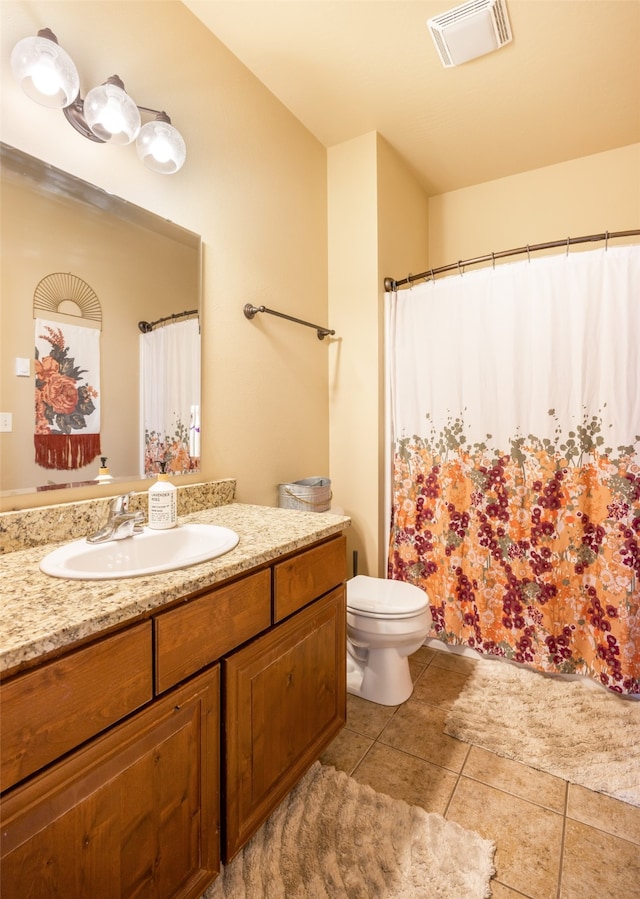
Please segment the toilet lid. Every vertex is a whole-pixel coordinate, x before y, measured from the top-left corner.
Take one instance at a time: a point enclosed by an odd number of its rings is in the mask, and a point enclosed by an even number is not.
[[[418,613],[428,606],[428,597],[425,591],[415,585],[404,582],[359,575],[347,582],[347,607],[355,611],[368,612],[380,616],[398,616]]]

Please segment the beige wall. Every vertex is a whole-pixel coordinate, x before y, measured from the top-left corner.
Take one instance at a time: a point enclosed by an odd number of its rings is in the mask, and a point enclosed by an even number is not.
[[[319,341],[314,331],[264,314],[249,322],[242,313],[245,303],[260,304],[321,324],[327,320],[326,152],[322,146],[181,3],[87,1],[83,2],[1,2],[2,97],[0,139],[202,235],[204,246],[203,345],[203,478],[236,477],[240,501],[277,504],[277,483],[329,472],[328,341]],[[78,64],[83,92],[116,71],[137,103],[165,109],[185,137],[188,150],[186,166],[175,176],[158,176],[141,166],[134,147],[108,147],[85,140],[68,125],[61,112],[40,107],[25,97],[10,76],[9,57],[15,42],[47,25]],[[3,509],[42,504],[42,494],[4,500]],[[46,502],[76,500],[88,494],[81,490],[47,493]],[[0,451],[12,437],[2,433]]]
[[[359,574],[374,573],[378,523],[378,437],[379,417],[377,384],[378,356],[377,247],[376,134],[371,133],[328,150],[329,311],[332,327],[336,329],[338,337],[331,346],[329,387],[331,431],[330,440],[331,477],[335,503],[353,518],[353,525],[347,534],[349,567],[357,551]]]
[[[376,575],[384,572],[385,516],[384,469],[383,277],[398,270],[416,270],[427,253],[427,197],[389,144],[373,132],[328,150],[329,266],[329,308],[332,325],[340,337],[332,345],[330,361],[331,469],[335,501],[352,517],[352,527],[347,534],[350,566],[355,550],[358,554],[358,573]]]
[[[423,270],[507,249],[608,231],[637,229],[640,224],[640,143],[436,196],[429,199],[430,228],[428,262]]]

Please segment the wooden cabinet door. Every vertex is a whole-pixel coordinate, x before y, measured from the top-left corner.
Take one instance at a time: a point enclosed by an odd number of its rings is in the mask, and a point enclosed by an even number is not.
[[[223,764],[226,780],[226,821],[223,856],[226,863],[240,849],[345,724],[346,716],[346,590],[341,586],[224,660],[226,754]]]
[[[166,696],[4,797],[1,811],[2,899],[142,899],[168,899],[172,897],[199,897],[219,870],[220,849],[219,826],[219,666]]]

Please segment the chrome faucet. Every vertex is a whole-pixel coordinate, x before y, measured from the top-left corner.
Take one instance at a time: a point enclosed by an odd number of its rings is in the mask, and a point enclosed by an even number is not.
[[[105,525],[96,532],[86,538],[89,543],[101,543],[113,540],[120,540],[142,532],[145,513],[141,510],[134,512],[128,512],[129,500],[135,494],[132,492],[115,498],[110,503],[109,516]]]

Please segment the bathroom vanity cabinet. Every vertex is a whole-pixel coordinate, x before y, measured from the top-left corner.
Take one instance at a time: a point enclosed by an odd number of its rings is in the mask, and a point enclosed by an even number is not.
[[[220,865],[234,856],[344,725],[346,716],[345,537],[337,535],[160,608],[101,637],[7,678],[2,685],[2,894],[5,899],[57,897],[91,899],[199,897],[218,873]]]
[[[217,871],[219,862],[219,666],[151,705],[8,794],[2,803],[2,895],[8,899],[56,897],[94,899],[141,896],[198,896]]]

